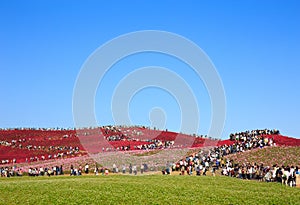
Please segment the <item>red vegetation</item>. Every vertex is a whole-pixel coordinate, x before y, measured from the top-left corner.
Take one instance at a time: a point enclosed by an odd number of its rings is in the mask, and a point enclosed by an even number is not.
[[[265,137],[271,138],[273,139],[276,144],[276,145],[281,146],[300,146],[300,139],[290,137],[279,135],[268,135]]]
[[[39,129],[18,129],[0,130],[0,164],[5,164],[35,161],[53,159],[75,157],[88,154],[86,150],[90,153],[95,153],[103,151],[118,151],[142,149],[152,149],[171,148],[192,147],[215,146],[229,145],[235,142],[228,140],[218,141],[214,139],[188,135],[167,131],[153,130],[143,127],[113,127],[109,127],[93,128],[77,130],[61,130]],[[279,135],[267,135],[264,137],[272,138],[277,145],[282,146],[300,146],[300,139],[293,138]]]

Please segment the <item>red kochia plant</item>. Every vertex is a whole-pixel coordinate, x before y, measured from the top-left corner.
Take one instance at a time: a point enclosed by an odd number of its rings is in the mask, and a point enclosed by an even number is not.
[[[279,135],[266,135],[267,138],[271,138],[275,141],[276,145],[283,146],[300,146],[300,139],[290,137]]]
[[[81,143],[78,135],[92,139],[88,142],[94,149],[95,153],[103,150],[98,143],[94,143],[93,139],[97,140],[101,137],[109,142],[113,149],[119,150],[123,147],[127,147],[131,150],[139,149],[140,145],[145,145],[157,142],[161,142],[161,144],[174,141],[174,144],[170,143],[172,149],[172,146],[176,148],[185,147],[192,147],[215,146],[230,145],[235,142],[228,140],[219,141],[209,138],[204,138],[204,136],[192,136],[184,134],[167,131],[153,130],[143,127],[112,127],[90,128],[74,131],[76,130],[40,129],[12,129],[0,130],[0,165],[3,161],[11,163],[13,159],[17,159],[16,163],[33,160],[43,160],[43,156],[47,160],[51,155],[51,159],[58,155],[63,153],[63,158],[77,157],[78,156],[86,155],[87,153]],[[266,135],[263,137],[272,138],[277,146],[300,146],[300,139],[297,139],[280,135]],[[96,145],[93,147],[93,143]]]

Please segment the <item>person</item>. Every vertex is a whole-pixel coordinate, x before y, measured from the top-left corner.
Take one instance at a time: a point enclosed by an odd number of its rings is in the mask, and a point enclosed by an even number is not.
[[[141,174],[143,174],[144,170],[144,164],[141,164]]]
[[[70,167],[70,176],[75,175],[74,170],[74,168],[72,164]]]
[[[78,176],[79,175],[78,170],[76,167],[73,172],[74,177],[75,176]]]
[[[123,163],[122,168],[122,173],[125,174],[126,172],[126,167]]]
[[[296,166],[295,170],[295,174],[300,175],[300,170],[298,166]]]
[[[296,185],[296,172],[294,166],[291,166],[290,171],[290,175],[288,183],[290,187],[291,186],[292,187]]]
[[[105,168],[103,167],[101,167],[100,171],[103,176],[105,173]]]
[[[56,166],[56,175],[60,175],[60,170],[59,166]]]
[[[135,176],[136,174],[137,176],[137,168],[135,164],[132,168],[132,170]]]
[[[82,175],[82,166],[80,164],[77,174],[78,176]]]
[[[39,174],[40,176],[44,176],[44,171],[43,167],[40,167]]]
[[[195,171],[196,169],[196,175],[199,176],[201,175],[200,168],[199,166],[196,166]]]
[[[295,185],[296,187],[299,182],[298,179],[299,181],[300,175],[300,170],[298,166],[296,166],[295,171]]]
[[[217,168],[218,167],[214,166],[212,168],[212,174],[215,178],[215,173]]]
[[[229,175],[228,172],[227,168],[225,166],[222,171],[222,175],[227,176]]]
[[[53,168],[52,166],[53,174],[56,175],[57,175],[57,168],[56,170],[57,167],[55,165]]]
[[[181,173],[179,174],[184,175],[185,173],[185,167],[183,166],[182,165],[180,169]]]
[[[94,174],[97,175],[98,175],[99,169],[98,171],[98,166],[96,165],[94,170]]]
[[[86,174],[90,173],[89,172],[89,166],[87,162],[84,168],[85,175]]]
[[[168,161],[166,164],[166,171],[165,169],[166,174],[168,174],[169,176],[170,172],[170,168],[171,170],[170,165]]]
[[[113,164],[113,173],[116,173],[116,166],[117,168],[116,164]]]
[[[278,167],[276,163],[274,166],[273,164],[272,177],[273,181],[276,181],[276,174],[279,167]]]
[[[61,165],[60,168],[60,174],[63,175],[64,175],[63,169],[63,165]]]
[[[282,176],[283,174],[282,169],[283,168],[279,167],[276,172],[276,180],[278,183],[282,183]]]
[[[271,170],[268,170],[264,177],[265,181],[267,182],[271,182],[271,179],[272,175]]]
[[[289,167],[285,167],[283,173],[283,177],[282,175],[283,183],[282,181],[283,184],[288,185],[288,180],[290,176],[290,172]]]
[[[205,166],[203,169],[203,174],[201,175],[206,176],[207,168]]]
[[[47,172],[48,177],[50,177],[52,173],[52,170],[50,169],[48,169]]]

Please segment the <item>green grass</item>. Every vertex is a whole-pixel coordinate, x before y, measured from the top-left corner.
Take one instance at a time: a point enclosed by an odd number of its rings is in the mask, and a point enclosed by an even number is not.
[[[39,177],[33,178],[29,177],[15,178],[0,178],[0,204],[300,204],[300,189],[287,187],[274,183],[269,183],[253,181],[245,181],[228,177],[190,176],[165,176],[161,175],[133,176],[109,175],[111,176],[85,176],[75,177],[65,176],[49,177]]]

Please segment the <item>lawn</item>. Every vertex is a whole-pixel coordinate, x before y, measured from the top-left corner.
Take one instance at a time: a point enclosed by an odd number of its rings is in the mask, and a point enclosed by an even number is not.
[[[207,176],[169,176],[163,175],[129,176],[115,175],[101,176],[85,176],[73,177],[67,176],[43,177],[0,178],[0,204],[300,204],[300,189],[287,187],[274,183],[269,183],[253,181],[247,181],[219,176],[215,177]]]

